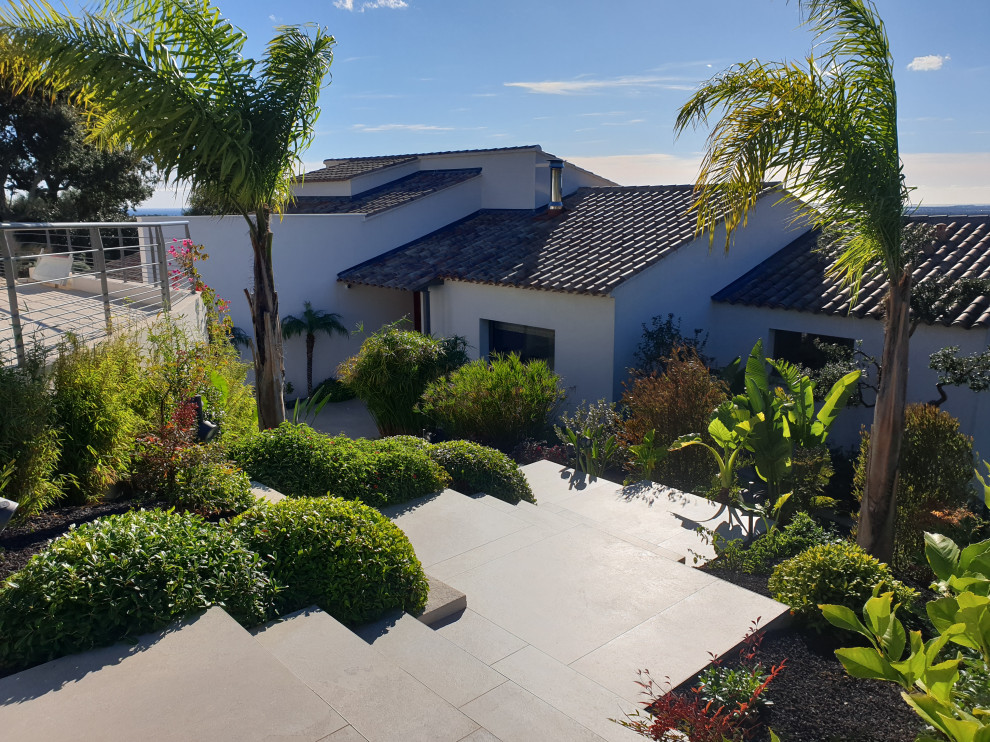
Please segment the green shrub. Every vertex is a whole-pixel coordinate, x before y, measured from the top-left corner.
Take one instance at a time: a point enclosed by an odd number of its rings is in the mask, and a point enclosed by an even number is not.
[[[0,471],[13,464],[2,496],[19,503],[17,517],[22,517],[45,508],[57,500],[62,492],[55,475],[59,454],[58,436],[51,424],[51,400],[48,390],[48,377],[46,369],[46,353],[40,345],[27,348],[25,362],[19,366],[4,366],[7,360],[0,355]]]
[[[972,438],[960,432],[958,420],[946,412],[927,404],[913,404],[906,407],[905,430],[898,462],[899,470],[896,495],[895,538],[894,564],[901,566],[913,563],[924,563],[924,527],[931,524],[930,513],[934,510],[950,510],[964,506],[972,493],[971,484],[974,467]],[[861,498],[865,483],[866,465],[869,449],[869,434],[864,432],[854,474],[854,486],[857,496]]]
[[[408,437],[387,438],[377,441],[324,436],[305,425],[284,423],[277,428],[261,432],[229,450],[230,458],[253,479],[292,497],[319,497],[329,494],[348,499],[358,499],[376,507],[401,502],[442,490],[449,484],[450,478],[442,468],[429,458],[426,441]]]
[[[254,508],[237,517],[231,527],[252,548],[265,556],[272,578],[284,587],[278,599],[281,612],[293,611],[314,603],[340,621],[351,625],[376,619],[388,611],[397,609],[415,612],[424,608],[429,587],[412,546],[400,529],[375,510],[362,504],[331,497],[284,500],[276,504]]]
[[[103,496],[111,485],[124,477],[141,419],[132,406],[141,397],[146,382],[142,373],[140,349],[132,337],[121,336],[107,339],[91,349],[71,339],[61,346],[51,371],[52,387],[53,421],[61,440],[58,472],[66,481],[66,492],[72,502],[94,501]]]
[[[752,574],[768,574],[779,561],[792,557],[814,546],[835,542],[837,537],[819,526],[806,512],[798,512],[789,524],[782,528],[774,526],[766,533],[758,537],[748,546],[740,539],[728,541],[716,537],[715,546],[719,559],[712,565],[722,569]]]
[[[309,398],[319,400],[326,397],[327,403],[336,403],[346,401],[356,397],[352,389],[347,385],[333,377],[326,379],[315,387]]]
[[[247,475],[237,467],[227,462],[211,462],[207,461],[195,465],[181,472],[177,480],[175,491],[168,499],[171,504],[179,508],[207,515],[241,512],[256,504],[256,497],[252,494],[250,481]]]
[[[511,503],[516,503],[522,500],[535,503],[535,498],[522,472],[513,460],[497,450],[467,441],[451,441],[433,445],[429,452],[430,457],[447,471],[452,478],[452,487],[464,494],[483,493]]]
[[[23,569],[9,577],[0,590],[0,666],[13,671],[71,653],[107,645],[164,627],[168,623],[215,605],[221,606],[245,627],[264,622],[274,604],[275,586],[263,571],[260,559],[227,529],[206,522],[197,516],[152,510],[107,517],[75,528],[33,557]]]
[[[852,543],[834,543],[815,546],[778,565],[768,581],[768,588],[774,598],[790,606],[794,614],[816,628],[821,629],[828,625],[818,606],[822,604],[835,604],[845,606],[858,611],[879,585],[880,592],[893,591],[896,602],[901,603],[907,611],[918,596],[917,592],[892,577],[889,567]]]
[[[571,462],[575,469],[596,476],[600,476],[613,466],[618,464],[623,452],[618,443],[618,435],[621,429],[622,417],[616,408],[616,404],[602,399],[594,403],[583,402],[571,413],[561,413],[560,424],[554,426],[554,430],[562,444],[572,447],[574,454]]]
[[[489,361],[481,359],[461,367],[445,378],[431,384],[423,394],[421,409],[451,438],[467,439],[508,452],[527,438],[542,438],[565,396],[558,377],[542,359],[522,363],[516,354],[496,356]]]
[[[704,443],[715,445],[707,430],[714,410],[729,398],[725,383],[713,377],[693,348],[675,348],[668,360],[663,375],[635,378],[627,384],[621,401],[628,411],[618,438],[625,449],[641,444],[649,431],[654,430],[654,447],[667,449],[678,437],[690,434],[700,434]],[[718,470],[711,454],[701,446],[691,446],[674,452],[660,461],[651,479],[669,486],[690,492],[705,493],[709,488]],[[630,460],[628,470],[637,468]]]
[[[416,406],[427,385],[466,362],[466,341],[461,337],[436,338],[414,331],[402,330],[393,324],[384,327],[363,342],[358,354],[344,361],[338,369],[338,376],[358,397],[365,401],[381,435],[417,434],[422,431],[426,423]]]

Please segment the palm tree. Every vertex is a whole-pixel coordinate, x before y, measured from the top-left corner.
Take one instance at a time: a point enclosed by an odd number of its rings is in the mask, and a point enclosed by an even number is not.
[[[911,280],[910,254],[902,244],[907,196],[899,159],[893,60],[883,24],[870,0],[798,0],[820,47],[803,63],[765,63],[755,60],[736,65],[707,81],[680,110],[675,127],[678,136],[688,127],[707,123],[712,110],[721,112],[710,133],[696,188],[697,229],[712,231],[724,219],[727,251],[733,231],[745,225],[747,213],[765,191],[767,179],[781,179],[786,190],[784,197],[817,227],[829,235],[837,256],[833,270],[846,280],[854,297],[865,268],[879,263],[888,282],[882,373],[877,397],[865,489],[858,529],[859,544],[879,558],[889,562],[893,550],[894,488],[903,429],[908,365],[908,341]]]
[[[291,198],[291,184],[301,162],[300,155],[310,144],[319,112],[318,97],[332,61],[333,38],[322,28],[279,27],[260,62],[242,55],[247,36],[206,2],[194,0],[108,0],[105,16],[86,11],[80,18],[58,12],[41,0],[22,0],[22,4],[0,10],[0,36],[5,47],[0,57],[0,75],[14,76],[24,89],[37,85],[74,91],[97,104],[87,123],[96,140],[110,145],[127,143],[137,157],[150,156],[166,178],[187,181],[204,199],[246,219],[253,253],[254,286],[247,294],[254,330],[253,352],[260,427],[269,428],[284,420],[282,340],[273,271],[271,219]],[[129,16],[127,23],[118,19],[118,13]],[[27,59],[31,75],[22,73]]]
[[[310,301],[304,301],[304,313],[299,317],[288,315],[282,320],[282,334],[285,339],[305,334],[307,367],[307,397],[311,397],[313,392],[313,382],[312,373],[314,348],[317,333],[325,333],[331,337],[335,334],[342,336],[348,336],[349,332],[341,322],[341,314],[313,309]]]

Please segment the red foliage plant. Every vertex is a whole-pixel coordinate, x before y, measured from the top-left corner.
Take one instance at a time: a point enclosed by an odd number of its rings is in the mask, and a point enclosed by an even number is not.
[[[202,447],[197,445],[197,406],[191,402],[178,405],[170,419],[157,431],[138,437],[132,472],[131,484],[139,493],[167,495],[174,490],[177,474],[180,470],[200,461]]]

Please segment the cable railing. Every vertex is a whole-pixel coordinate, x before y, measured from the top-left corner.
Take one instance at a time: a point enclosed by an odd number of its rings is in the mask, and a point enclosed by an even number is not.
[[[175,249],[177,240],[165,241],[164,227],[183,227],[189,239],[188,221],[162,222],[49,223],[0,223],[0,282],[7,290],[0,295],[0,363],[24,363],[29,345],[37,344],[50,349],[70,334],[85,343],[172,309],[173,302],[196,289],[179,257],[184,253]]]

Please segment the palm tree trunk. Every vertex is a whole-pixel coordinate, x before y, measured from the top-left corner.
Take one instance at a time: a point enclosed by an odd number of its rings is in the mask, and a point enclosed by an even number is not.
[[[860,546],[880,560],[889,563],[893,556],[896,503],[897,468],[904,428],[908,366],[911,272],[905,271],[896,281],[892,279],[887,299],[884,346],[881,365],[881,371],[871,432],[865,485],[859,520],[857,541]]]
[[[313,357],[315,342],[315,335],[312,333],[306,333],[306,340],[307,372],[307,398],[312,397],[313,389],[313,378],[312,374],[313,364]]]
[[[259,424],[260,429],[274,428],[285,420],[283,389],[284,370],[282,352],[282,336],[278,308],[278,299],[275,291],[271,248],[273,235],[270,230],[270,213],[266,208],[260,207],[256,210],[254,223],[248,218],[254,256],[254,290],[248,297],[252,318],[255,340],[253,349]]]

